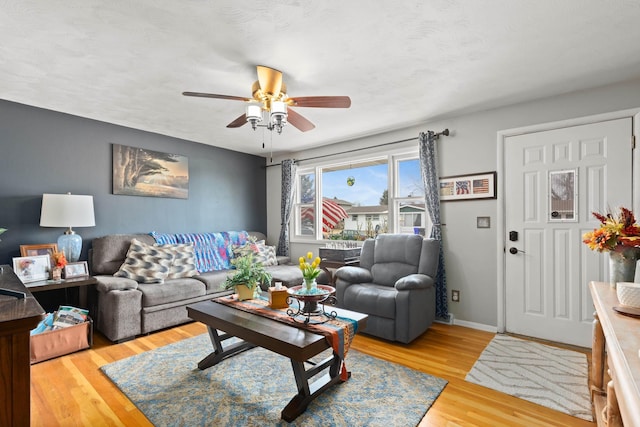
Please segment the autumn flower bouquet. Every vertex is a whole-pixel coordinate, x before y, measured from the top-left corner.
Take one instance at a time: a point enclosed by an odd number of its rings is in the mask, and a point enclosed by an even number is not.
[[[54,267],[57,268],[63,268],[67,265],[67,261],[64,252],[54,252],[52,255],[54,263],[55,263]]]
[[[620,212],[616,215],[609,212],[605,215],[595,212],[592,213],[601,223],[601,227],[583,235],[583,242],[588,245],[590,249],[600,252],[607,251],[613,251],[622,252],[631,248],[640,251],[640,228],[636,222],[634,215],[629,209],[620,206]]]
[[[600,227],[583,235],[583,242],[588,245],[590,249],[600,252],[609,252],[609,282],[614,288],[618,282],[630,282],[634,281],[637,260],[640,258],[640,228],[637,224],[633,212],[621,206],[617,215],[611,213],[603,214],[593,212],[593,214],[601,223]]]

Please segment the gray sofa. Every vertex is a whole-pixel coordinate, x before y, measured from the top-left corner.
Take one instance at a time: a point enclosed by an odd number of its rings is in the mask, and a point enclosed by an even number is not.
[[[365,240],[362,248],[359,267],[348,266],[339,268],[336,272],[336,289],[337,305],[350,310],[369,314],[367,324],[362,332],[393,341],[409,343],[427,330],[435,318],[435,290],[434,281],[438,268],[439,242],[416,235],[383,234],[374,239]]]
[[[156,244],[154,238],[147,234],[115,234],[94,239],[89,254],[90,273],[97,279],[97,311],[94,315],[97,329],[112,341],[123,341],[144,334],[191,321],[187,316],[186,305],[229,293],[221,287],[231,270],[208,271],[195,276],[164,280],[163,284],[151,283],[140,283],[128,278],[114,276],[124,261],[133,238],[148,245]],[[290,264],[288,257],[278,257],[278,265],[267,267],[267,271],[272,274],[274,282],[278,281],[289,287],[302,284],[302,274],[297,264]],[[265,240],[263,233],[249,232],[259,240]]]

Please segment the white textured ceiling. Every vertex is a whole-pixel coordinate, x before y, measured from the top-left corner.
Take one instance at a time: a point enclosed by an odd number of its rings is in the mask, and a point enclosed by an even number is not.
[[[262,156],[285,151],[294,151],[418,124],[436,117],[483,109],[640,77],[640,2],[636,0],[326,0],[322,1],[204,0],[0,0],[0,98],[8,100]],[[235,130],[225,126],[244,112],[243,102],[183,97],[183,90],[250,97],[258,63],[283,71],[289,96],[348,95],[353,100],[351,109],[300,108],[296,111],[315,123],[317,129],[304,133],[288,125],[281,135],[265,133],[266,149],[262,148],[263,130],[252,131],[248,124]]]

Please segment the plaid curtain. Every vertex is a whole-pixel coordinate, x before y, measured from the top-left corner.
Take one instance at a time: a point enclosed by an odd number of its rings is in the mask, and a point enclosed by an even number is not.
[[[281,230],[277,250],[277,255],[284,256],[289,256],[289,224],[292,211],[294,191],[295,188],[294,181],[296,170],[296,165],[292,159],[287,159],[282,161],[281,166],[282,175],[281,182],[282,187],[281,192]]]
[[[448,318],[448,309],[446,279],[446,275],[443,252],[442,232],[440,214],[439,183],[437,168],[437,160],[436,145],[437,137],[433,131],[429,131],[419,134],[419,151],[421,171],[422,178],[425,190],[425,201],[426,207],[433,225],[430,237],[440,241],[439,261],[438,272],[436,278],[436,316],[440,318]]]

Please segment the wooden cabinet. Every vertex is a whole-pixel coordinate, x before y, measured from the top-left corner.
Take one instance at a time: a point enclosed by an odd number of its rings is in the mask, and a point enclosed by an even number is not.
[[[24,293],[27,297],[19,299],[12,296],[0,295],[0,426],[30,426],[30,331],[36,327],[40,320],[44,318],[44,311],[8,265],[2,265],[0,273],[0,288]]]
[[[599,425],[610,427],[619,426],[640,426],[640,319],[616,313],[612,308],[619,305],[615,289],[607,283],[591,282],[589,286],[596,311],[594,318],[594,330],[592,352],[591,385],[594,414]]]

